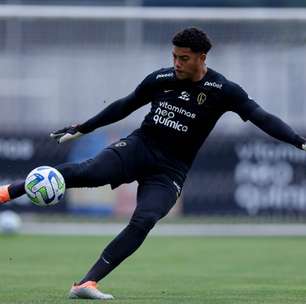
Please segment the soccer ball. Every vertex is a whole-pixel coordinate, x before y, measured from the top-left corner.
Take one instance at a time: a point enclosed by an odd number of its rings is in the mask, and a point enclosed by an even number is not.
[[[21,219],[19,215],[16,212],[8,210],[0,213],[0,232],[3,234],[15,234],[19,232],[21,225]]]
[[[54,168],[47,166],[41,166],[31,171],[26,178],[25,183],[25,190],[28,196],[33,203],[39,206],[44,207],[54,205],[61,201],[64,195],[65,191],[65,183],[64,179],[62,175],[59,171]]]

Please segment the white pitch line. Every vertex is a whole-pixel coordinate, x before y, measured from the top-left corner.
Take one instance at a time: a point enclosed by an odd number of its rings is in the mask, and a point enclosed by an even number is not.
[[[151,231],[150,235],[155,236],[306,236],[306,224],[159,224]],[[22,225],[21,234],[48,235],[78,235],[113,236],[119,233],[126,225],[124,224],[109,224],[75,223],[31,223],[27,222]]]

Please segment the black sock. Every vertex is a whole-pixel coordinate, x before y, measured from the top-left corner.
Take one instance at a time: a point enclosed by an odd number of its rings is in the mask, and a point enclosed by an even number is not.
[[[145,231],[132,224],[129,224],[105,249],[102,254],[98,260],[89,271],[86,275],[78,284],[81,284],[87,281],[93,281],[98,282],[107,275],[115,268],[125,259],[134,252],[138,249],[143,242],[147,235],[149,231]]]
[[[14,199],[19,197],[25,194],[25,190],[24,185],[25,183],[23,179],[22,181],[18,181],[13,183],[9,185],[8,190],[10,197],[10,199]]]
[[[97,282],[107,275],[109,273],[114,269],[113,265],[112,265],[101,256],[97,261],[92,267],[83,279],[78,283],[79,285],[84,283],[88,281],[93,281]]]

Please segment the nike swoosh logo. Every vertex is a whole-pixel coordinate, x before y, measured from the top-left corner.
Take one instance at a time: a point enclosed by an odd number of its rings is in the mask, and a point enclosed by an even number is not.
[[[174,91],[172,90],[164,90],[164,93],[168,93]]]

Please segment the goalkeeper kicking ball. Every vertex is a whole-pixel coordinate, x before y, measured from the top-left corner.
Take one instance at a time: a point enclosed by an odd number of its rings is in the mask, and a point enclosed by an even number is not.
[[[62,175],[59,171],[54,168],[47,166],[43,166],[35,169],[30,172],[26,178],[25,183],[25,190],[32,203],[42,207],[45,207],[57,204],[63,199],[65,191],[65,183],[64,179]]]

